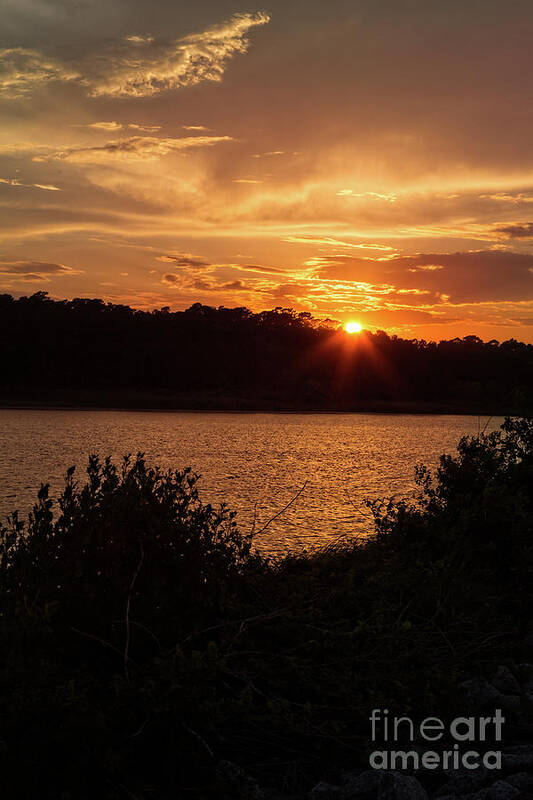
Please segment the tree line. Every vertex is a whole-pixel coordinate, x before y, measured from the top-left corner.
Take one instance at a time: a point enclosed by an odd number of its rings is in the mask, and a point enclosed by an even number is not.
[[[346,410],[362,408],[420,410],[459,410],[488,413],[528,413],[533,395],[533,346],[514,340],[485,342],[475,335],[437,342],[391,336],[381,330],[350,336],[333,320],[316,320],[308,313],[280,307],[255,314],[246,308],[212,307],[196,303],[186,310],[173,312],[167,307],[148,312],[96,299],[51,300],[45,291],[16,299],[8,294],[0,295],[0,339],[2,403],[54,403],[98,405],[263,410]]]

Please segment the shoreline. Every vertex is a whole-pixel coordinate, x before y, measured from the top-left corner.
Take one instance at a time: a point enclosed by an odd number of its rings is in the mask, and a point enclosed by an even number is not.
[[[274,408],[266,406],[248,407],[235,406],[231,407],[209,405],[205,407],[182,405],[117,405],[106,403],[74,403],[64,404],[57,402],[0,402],[0,410],[43,411],[83,411],[164,413],[252,415],[256,414],[313,415],[358,414],[384,414],[425,416],[471,416],[494,417],[519,416],[525,412],[515,408],[475,409],[459,406],[450,407],[445,405],[408,403],[386,403],[364,404],[358,407],[320,408]]]

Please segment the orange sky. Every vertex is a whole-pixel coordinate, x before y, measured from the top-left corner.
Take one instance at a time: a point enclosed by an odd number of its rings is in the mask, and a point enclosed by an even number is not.
[[[54,297],[95,296],[144,308],[185,308],[194,302],[261,309],[282,305],[411,337],[439,339],[474,333],[484,338],[533,340],[533,74],[532,65],[533,7],[529,0],[429,0],[285,1],[239,6],[226,1],[178,3],[173,0],[95,0],[73,4],[64,0],[4,0],[0,62],[0,290],[18,295],[45,289]]]

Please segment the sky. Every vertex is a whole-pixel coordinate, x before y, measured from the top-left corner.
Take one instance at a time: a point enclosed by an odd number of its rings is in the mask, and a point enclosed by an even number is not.
[[[140,308],[184,309],[194,303],[261,310],[280,306],[417,339],[445,339],[474,334],[486,339],[533,341],[533,6],[529,0],[283,0],[247,4],[215,0],[0,0],[0,291],[20,296],[43,290],[55,298],[95,297]]]

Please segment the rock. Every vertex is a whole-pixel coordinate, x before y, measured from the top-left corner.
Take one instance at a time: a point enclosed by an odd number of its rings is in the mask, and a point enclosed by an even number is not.
[[[348,777],[339,796],[340,800],[428,800],[428,794],[416,778],[395,771],[377,770],[369,770],[356,777],[352,775]]]
[[[519,745],[505,749],[502,754],[502,767],[507,772],[516,772],[524,770],[533,771],[533,747],[530,745]]]
[[[525,638],[523,642],[524,648],[528,654],[533,654],[533,632],[530,632]]]
[[[533,788],[533,774],[528,773],[524,772],[520,772],[506,777],[505,780],[509,783],[516,788],[520,790]]]
[[[517,680],[511,671],[507,666],[499,665],[497,669],[494,677],[491,682],[494,687],[500,692],[505,695],[520,695],[520,686]]]
[[[447,795],[462,795],[474,792],[482,787],[483,783],[488,779],[489,771],[482,765],[472,770],[464,769],[454,771],[448,770],[446,774],[449,780],[436,791],[435,796],[441,798]]]
[[[475,678],[462,682],[458,688],[462,691],[466,701],[470,708],[477,710],[490,706],[491,708],[500,707],[499,702],[502,696],[500,692],[486,680],[481,678]]]
[[[340,800],[341,796],[341,787],[324,782],[320,782],[308,793],[309,800]]]
[[[379,784],[382,776],[382,772],[377,770],[367,770],[358,776],[350,775],[344,776],[344,783],[341,794],[341,800],[352,800],[352,798],[359,800],[366,800],[366,798],[375,798],[377,794]]]
[[[517,695],[508,695],[500,694],[498,702],[500,708],[510,714],[520,714],[521,710],[521,698]]]
[[[428,794],[416,778],[402,774],[396,771],[382,771],[377,796],[378,800],[428,800]]]
[[[522,680],[533,680],[533,664],[526,663],[518,664],[518,669],[520,676]]]
[[[225,783],[230,785],[232,790],[232,797],[236,800],[265,800],[265,793],[261,790],[256,781],[241,768],[237,765],[229,761],[223,760],[219,762],[217,770],[223,779]]]
[[[487,800],[510,800],[517,797],[520,791],[504,780],[499,780],[489,787],[485,796]]]

